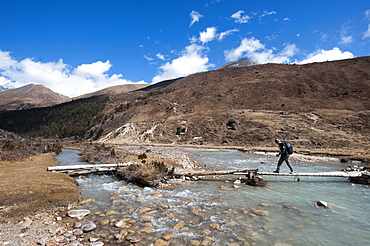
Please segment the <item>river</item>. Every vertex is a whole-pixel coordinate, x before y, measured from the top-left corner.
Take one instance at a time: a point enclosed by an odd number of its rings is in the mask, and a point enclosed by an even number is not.
[[[84,198],[93,198],[95,202],[84,204],[83,208],[90,209],[93,213],[87,217],[97,222],[98,228],[93,232],[106,237],[106,246],[116,243],[115,235],[129,233],[129,236],[137,238],[137,245],[150,245],[160,238],[172,245],[319,245],[368,245],[370,240],[369,227],[370,196],[368,188],[362,185],[352,184],[345,178],[301,177],[299,181],[294,177],[263,177],[267,182],[266,187],[255,187],[234,183],[238,176],[230,175],[198,181],[181,182],[168,189],[142,188],[118,179],[111,175],[99,175],[92,174],[76,178]],[[272,156],[252,154],[248,154],[235,150],[204,150],[186,148],[184,152],[197,162],[215,170],[257,168],[261,171],[273,171],[278,158]],[[313,162],[291,161],[296,172],[334,171],[344,168],[346,164],[335,162]],[[64,149],[57,159],[60,165],[82,164],[77,151]],[[320,200],[328,202],[331,208],[315,207],[315,202]],[[113,226],[120,220],[126,221],[129,228],[123,229]],[[284,163],[281,172],[288,171]]]

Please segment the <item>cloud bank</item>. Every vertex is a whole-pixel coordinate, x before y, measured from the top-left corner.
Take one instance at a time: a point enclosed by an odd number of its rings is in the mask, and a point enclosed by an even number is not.
[[[23,86],[31,83],[36,84],[41,84],[58,93],[71,97],[73,97],[103,89],[110,86],[128,84],[132,84],[133,82],[122,78],[122,74],[114,74],[110,76],[107,73],[112,66],[109,60],[105,62],[99,61],[89,64],[83,64],[75,68],[73,68],[67,64],[65,64],[61,58],[58,62],[50,62],[44,63],[35,61],[30,58],[18,61],[11,57],[10,52],[5,52],[0,50],[0,85],[9,84],[13,85],[15,87]],[[142,80],[138,83],[144,83]]]
[[[320,62],[337,60],[354,58],[354,55],[350,52],[347,51],[343,52],[337,47],[335,47],[331,50],[325,50],[321,49],[314,52],[308,55],[307,58],[301,61],[295,63],[301,64],[304,64],[316,62]]]
[[[206,47],[196,44],[191,44],[186,47],[179,57],[175,59],[170,62],[168,62],[161,66],[158,75],[155,76],[152,81],[154,83],[159,82],[165,80],[172,79],[180,77],[189,75],[194,73],[207,71],[207,70],[215,65],[209,63],[209,58],[204,54]]]
[[[260,64],[271,63],[291,63],[304,64],[316,62],[320,62],[337,60],[354,58],[354,56],[351,52],[347,51],[341,51],[337,46],[330,50],[326,50],[320,49],[314,52],[309,54],[302,60],[297,60],[292,61],[293,57],[299,54],[300,50],[295,44],[285,43],[282,51],[274,53],[276,49],[268,49],[265,44],[261,43],[261,41],[253,37],[251,38],[244,38],[241,42],[239,46],[233,49],[224,51],[225,59],[227,61],[234,61],[242,57],[247,57],[255,61]]]

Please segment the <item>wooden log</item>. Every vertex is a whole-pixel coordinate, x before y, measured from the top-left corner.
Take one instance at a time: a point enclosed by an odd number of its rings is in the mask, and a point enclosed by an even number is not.
[[[249,173],[254,173],[258,171],[258,169],[245,169],[243,170],[224,170],[206,171],[188,172],[176,172],[172,175],[177,176],[199,176],[216,175],[225,175],[230,174],[241,173],[245,175]]]
[[[327,172],[309,173],[283,173],[263,172],[257,172],[256,175],[278,176],[303,176],[322,177],[356,177],[361,176],[361,172],[354,172],[335,171],[331,172]],[[237,175],[242,175],[245,173],[234,173]]]
[[[47,171],[54,171],[61,172],[65,171],[66,172],[69,170],[79,170],[83,169],[100,168],[115,168],[124,167],[129,165],[133,163],[119,163],[117,164],[95,164],[77,165],[73,165],[59,166],[55,166],[49,167],[48,166]]]

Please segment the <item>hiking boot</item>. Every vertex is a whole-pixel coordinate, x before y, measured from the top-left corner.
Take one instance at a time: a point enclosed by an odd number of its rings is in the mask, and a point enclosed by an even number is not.
[[[272,172],[274,173],[279,173],[279,170],[275,170],[275,171]]]

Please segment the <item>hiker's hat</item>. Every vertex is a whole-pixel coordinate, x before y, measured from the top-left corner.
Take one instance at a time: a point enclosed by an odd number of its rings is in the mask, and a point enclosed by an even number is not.
[[[280,143],[282,141],[279,139],[275,139],[276,144],[277,143]]]

